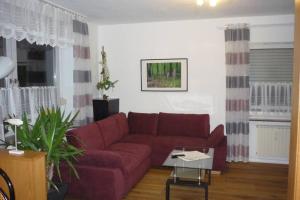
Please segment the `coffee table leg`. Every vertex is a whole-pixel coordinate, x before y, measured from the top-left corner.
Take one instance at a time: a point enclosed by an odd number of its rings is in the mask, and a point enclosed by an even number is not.
[[[208,185],[206,185],[204,186],[205,192],[205,200],[208,200]]]
[[[209,175],[208,179],[208,183],[210,186],[211,182],[211,170],[208,170],[208,177]]]
[[[166,182],[166,200],[169,200],[170,186],[170,182],[169,178]]]

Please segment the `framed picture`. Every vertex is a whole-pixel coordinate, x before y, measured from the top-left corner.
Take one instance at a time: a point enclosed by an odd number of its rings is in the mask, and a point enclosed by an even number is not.
[[[141,59],[141,91],[188,91],[188,58],[175,58],[173,59]]]

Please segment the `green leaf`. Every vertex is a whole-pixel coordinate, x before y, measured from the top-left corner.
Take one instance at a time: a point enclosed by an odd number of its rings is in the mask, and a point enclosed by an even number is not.
[[[57,107],[53,108],[43,108],[43,107],[39,109],[39,114],[36,121],[33,125],[30,125],[29,120],[25,113],[22,118],[23,122],[22,126],[18,127],[17,131],[18,140],[20,143],[18,146],[20,149],[38,151],[43,151],[47,153],[46,159],[48,167],[53,163],[60,179],[61,177],[60,168],[59,168],[61,161],[66,161],[66,162],[77,178],[78,174],[72,162],[76,159],[77,156],[82,155],[83,151],[73,146],[66,141],[66,133],[72,126],[75,119],[78,115],[79,111],[72,115],[72,113],[66,115],[65,111],[61,111],[61,109]],[[50,185],[55,188],[56,187],[52,181],[53,180],[48,180]]]

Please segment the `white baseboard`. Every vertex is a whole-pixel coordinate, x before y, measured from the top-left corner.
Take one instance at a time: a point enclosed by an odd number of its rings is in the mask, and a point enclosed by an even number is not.
[[[288,159],[284,158],[249,158],[249,161],[252,162],[264,163],[277,164],[289,164],[289,163]]]

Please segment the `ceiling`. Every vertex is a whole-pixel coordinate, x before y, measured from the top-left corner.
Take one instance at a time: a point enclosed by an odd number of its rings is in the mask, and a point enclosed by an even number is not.
[[[196,0],[50,0],[53,2],[64,7],[78,12],[88,17],[92,21],[99,24],[117,24],[142,22],[161,21],[166,21],[210,18],[227,17],[246,16],[256,16],[273,15],[290,14],[294,13],[294,0],[218,0],[218,6],[213,8],[206,5],[199,7],[196,4]]]

